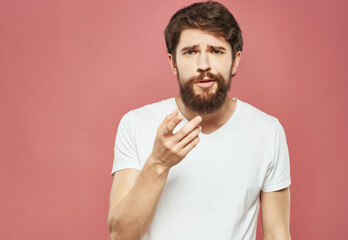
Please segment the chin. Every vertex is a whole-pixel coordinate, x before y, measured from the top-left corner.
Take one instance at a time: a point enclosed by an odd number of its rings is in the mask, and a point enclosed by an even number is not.
[[[214,98],[216,94],[214,93],[207,92],[203,92],[199,94],[196,94],[196,97],[198,97],[202,100],[208,101]]]
[[[194,91],[196,96],[200,95],[201,96],[205,95],[214,96],[216,94],[217,90],[218,89],[214,87],[213,89],[202,90],[200,89],[196,91]]]

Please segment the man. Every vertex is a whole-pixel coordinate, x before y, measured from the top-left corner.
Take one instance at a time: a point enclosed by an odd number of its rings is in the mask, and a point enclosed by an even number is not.
[[[243,42],[240,28],[233,16],[224,6],[216,2],[209,1],[191,5],[176,12],[165,29],[165,35],[169,62],[180,86],[180,95],[130,111],[122,117],[117,132],[115,144],[115,156],[112,172],[114,179],[111,191],[108,224],[112,239],[190,240],[255,239],[258,214],[261,199],[262,224],[265,239],[290,239],[289,227],[290,213],[290,169],[288,149],[284,130],[278,119],[236,98],[229,99],[226,94],[230,88],[231,79],[235,74],[240,61]]]

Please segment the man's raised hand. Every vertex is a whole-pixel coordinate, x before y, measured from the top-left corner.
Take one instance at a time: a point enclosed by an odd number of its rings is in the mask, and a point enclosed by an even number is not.
[[[190,121],[178,131],[173,135],[173,131],[178,124],[182,121],[183,117],[180,115],[178,115],[178,108],[176,108],[171,114],[167,115],[163,121],[158,128],[152,152],[152,156],[156,164],[158,164],[168,170],[173,166],[177,164],[198,144],[199,140],[199,134],[201,130],[199,124],[202,120],[201,116],[197,116]]]

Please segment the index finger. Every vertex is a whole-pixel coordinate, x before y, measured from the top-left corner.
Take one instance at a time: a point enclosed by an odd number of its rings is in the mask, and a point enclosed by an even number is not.
[[[173,112],[166,116],[162,123],[164,125],[165,125],[170,121],[177,115],[179,111],[178,108],[175,108]]]
[[[183,120],[183,119],[182,115],[178,115],[174,117],[167,123],[166,127],[167,133],[172,133],[177,125]]]

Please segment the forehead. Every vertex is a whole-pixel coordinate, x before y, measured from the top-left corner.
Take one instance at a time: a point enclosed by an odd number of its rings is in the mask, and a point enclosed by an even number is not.
[[[188,46],[198,45],[203,47],[206,45],[221,46],[231,51],[231,47],[229,43],[222,37],[220,37],[216,36],[209,32],[200,30],[198,29],[186,29],[181,32],[181,33],[178,46],[177,47],[178,50]]]

